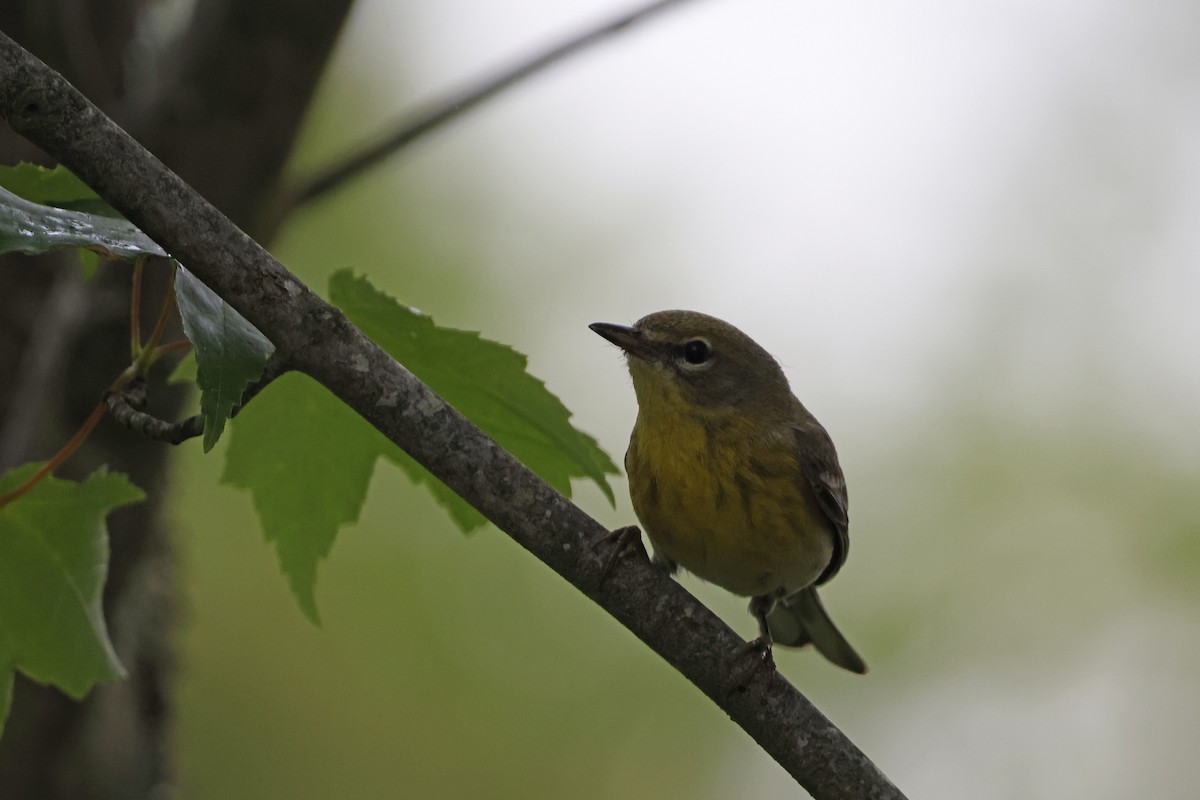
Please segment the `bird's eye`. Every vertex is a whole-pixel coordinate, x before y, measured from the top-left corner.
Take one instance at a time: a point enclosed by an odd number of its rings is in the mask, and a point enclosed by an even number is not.
[[[701,339],[694,339],[685,343],[683,347],[683,357],[686,362],[691,365],[700,365],[706,362],[709,358],[711,354],[711,350],[707,342]]]

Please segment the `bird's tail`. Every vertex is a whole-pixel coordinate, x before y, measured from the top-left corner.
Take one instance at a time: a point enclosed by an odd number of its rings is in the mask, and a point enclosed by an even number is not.
[[[865,674],[868,670],[866,664],[835,626],[820,602],[815,587],[810,586],[778,602],[767,616],[767,622],[773,643],[786,646],[799,647],[810,643],[832,663],[858,674]]]

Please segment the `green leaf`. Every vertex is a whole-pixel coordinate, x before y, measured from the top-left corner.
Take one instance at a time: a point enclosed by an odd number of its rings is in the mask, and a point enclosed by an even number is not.
[[[401,304],[345,269],[330,277],[330,298],[350,320],[431,388],[556,489],[570,496],[570,479],[584,476],[596,483],[611,502],[616,502],[606,475],[617,474],[617,467],[594,439],[571,426],[569,410],[539,380],[526,372],[527,357],[505,345],[482,338],[479,333],[436,326],[430,317]]]
[[[166,256],[165,251],[128,221],[100,214],[63,209],[32,202],[0,187],[0,252],[19,252],[36,255],[67,247],[78,247],[93,251],[109,258],[130,259],[145,255]]]
[[[391,445],[383,453],[391,462],[400,467],[415,484],[425,486],[433,496],[436,502],[445,509],[458,528],[464,533],[469,533],[487,524],[487,519],[473,507],[398,447]]]
[[[276,380],[241,411],[233,423],[223,482],[250,491],[267,540],[275,545],[285,574],[305,614],[316,622],[315,584],[317,565],[329,553],[339,528],[358,519],[377,457],[384,456],[401,467],[416,483],[426,486],[464,532],[486,523],[480,514],[325,389],[304,376],[290,374]],[[429,318],[402,306],[349,273],[337,273],[331,281],[331,296],[365,332],[553,485],[569,495],[571,477],[593,477],[612,499],[605,476],[617,469],[591,438],[570,428],[567,409],[539,381],[525,372],[526,358],[506,346],[487,341],[475,333],[436,327]]]
[[[208,453],[218,440],[233,407],[239,403],[246,387],[261,377],[263,368],[274,349],[274,345],[243,317],[183,267],[179,265],[175,285],[176,295],[185,333],[192,344],[197,363],[197,378],[201,393],[201,413],[204,418],[203,450]]]
[[[197,382],[197,367],[195,351],[191,350],[178,362],[166,379],[168,384],[193,383]]]
[[[339,529],[358,520],[377,458],[385,455],[401,466],[415,482],[425,484],[450,511],[452,518],[465,530],[483,525],[486,520],[320,384],[299,373],[287,373],[274,381],[233,419],[222,482],[249,491],[267,541],[275,545],[283,571],[303,611],[315,624],[319,619],[314,590],[318,563],[328,556]]]
[[[7,189],[20,197],[37,204],[80,210],[79,205],[91,206],[85,210],[96,211],[99,205],[108,208],[108,216],[118,216],[116,212],[106,205],[92,189],[62,165],[48,168],[26,162],[13,166],[0,166],[0,187]]]
[[[99,268],[100,258],[95,252],[79,249],[76,252],[85,280],[89,280],[94,277]]]
[[[295,372],[279,377],[240,412],[233,422],[222,481],[250,492],[267,540],[274,543],[283,569],[304,613],[316,623],[318,619],[314,593],[317,563],[328,555],[339,528],[358,519],[377,457],[395,447],[350,408],[311,379]]]
[[[120,215],[106,203],[89,187],[61,164],[51,169],[25,162],[13,166],[0,166],[0,186],[25,200],[37,204],[120,219]],[[86,279],[93,277],[100,263],[100,257],[96,250],[78,249],[77,254]]]
[[[47,477],[23,496],[0,509],[0,729],[7,715],[14,670],[18,669],[35,681],[57,686],[72,697],[82,698],[94,684],[124,676],[108,635],[100,602],[108,565],[108,544],[104,517],[113,509],[140,501],[145,496],[123,476],[100,470],[81,483]],[[17,488],[36,472],[38,465],[26,465],[0,477],[0,495]]]
[[[354,411],[307,376],[289,372],[274,381],[233,419],[222,482],[249,491],[267,541],[275,545],[282,568],[305,615],[316,624],[319,618],[314,592],[318,562],[328,556],[339,529],[358,520],[377,458],[386,455],[400,465],[415,482],[426,484],[440,501],[449,506],[452,517],[464,530],[484,524],[487,520],[395,446]]]

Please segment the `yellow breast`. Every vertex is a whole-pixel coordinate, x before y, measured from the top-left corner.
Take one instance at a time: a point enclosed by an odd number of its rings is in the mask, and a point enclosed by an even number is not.
[[[833,535],[809,509],[804,480],[791,437],[758,430],[757,420],[738,419],[736,414],[687,409],[672,414],[655,407],[649,415],[643,407],[632,435],[626,463],[634,509],[656,551],[693,573],[738,595],[789,594],[815,581],[833,556]]]

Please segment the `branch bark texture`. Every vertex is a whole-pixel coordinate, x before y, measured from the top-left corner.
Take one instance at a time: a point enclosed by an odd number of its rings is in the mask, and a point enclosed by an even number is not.
[[[316,379],[547,565],[604,608],[718,704],[817,799],[904,797],[854,744],[778,673],[762,670],[746,687],[730,691],[731,660],[743,643],[737,635],[678,584],[642,560],[624,560],[601,582],[606,552],[591,545],[605,533],[602,526],[520,464],[287,271],[260,246],[100,112],[62,78],[10,40],[0,34],[0,112],[17,131],[60,160],[268,336],[293,367]]]

